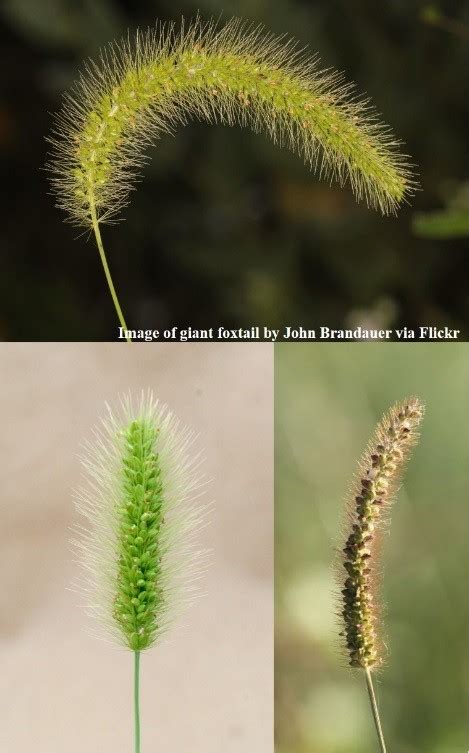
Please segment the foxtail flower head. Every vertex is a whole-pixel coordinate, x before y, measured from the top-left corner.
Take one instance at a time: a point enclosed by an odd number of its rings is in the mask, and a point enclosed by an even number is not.
[[[68,94],[50,140],[53,146],[50,164],[58,204],[75,224],[90,228],[97,222],[104,222],[114,217],[127,202],[136,177],[146,160],[144,149],[164,132],[171,132],[190,117],[233,125],[249,126],[255,131],[264,131],[275,141],[300,154],[319,175],[342,184],[348,181],[357,197],[386,213],[393,212],[413,192],[414,184],[406,157],[401,154],[399,143],[364,100],[360,101],[339,74],[319,70],[315,59],[300,54],[294,43],[278,39],[262,30],[235,19],[220,28],[212,23],[204,24],[197,20],[177,32],[173,25],[162,25],[104,50],[98,63],[89,63],[74,90]]]
[[[379,531],[385,521],[384,516],[386,508],[390,506],[402,471],[411,449],[418,439],[417,429],[424,414],[424,407],[417,398],[411,398],[392,407],[388,414],[383,417],[366,451],[361,460],[349,513],[349,533],[342,552],[342,574],[345,568],[345,581],[341,575],[342,617],[344,628],[341,634],[344,638],[350,666],[369,670],[379,667],[383,661],[378,634],[378,606],[377,579],[379,567],[377,560],[377,548]]]
[[[190,448],[194,438],[190,431],[181,427],[174,416],[149,393],[134,404],[130,396],[123,397],[115,413],[108,405],[106,416],[94,432],[94,440],[86,444],[82,460],[86,476],[85,484],[76,494],[76,507],[85,519],[85,525],[76,525],[73,546],[82,567],[83,576],[77,583],[90,611],[119,643],[135,651],[142,651],[153,645],[196,592],[205,553],[196,550],[195,534],[204,516],[204,509],[196,501],[200,495],[203,480],[199,472],[200,456],[190,457]]]

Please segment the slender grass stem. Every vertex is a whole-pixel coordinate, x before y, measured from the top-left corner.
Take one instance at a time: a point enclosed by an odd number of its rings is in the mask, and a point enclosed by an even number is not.
[[[135,753],[140,753],[140,700],[139,696],[140,674],[140,651],[134,651],[134,705],[135,727]]]
[[[381,753],[386,753],[386,747],[380,721],[379,713],[372,680],[371,672],[369,667],[365,667],[365,672],[367,687],[375,724],[380,747]]]
[[[119,321],[125,332],[128,330],[119,302],[113,283],[102,240],[94,202],[90,198],[91,220],[99,252],[105,275],[111,295]],[[127,342],[131,342],[130,338],[126,336]]]

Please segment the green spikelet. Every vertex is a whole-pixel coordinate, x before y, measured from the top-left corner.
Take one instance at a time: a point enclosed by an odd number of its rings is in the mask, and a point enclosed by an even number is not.
[[[369,670],[379,667],[383,661],[378,634],[379,610],[379,594],[377,590],[377,578],[379,570],[377,546],[385,509],[390,506],[402,471],[411,448],[418,440],[417,428],[424,415],[424,407],[418,399],[412,398],[395,405],[381,421],[360,463],[356,487],[350,509],[350,521],[351,529],[342,552],[342,565],[346,572],[345,583],[342,579],[342,615],[344,630],[341,634],[345,639],[346,649],[351,666]]]

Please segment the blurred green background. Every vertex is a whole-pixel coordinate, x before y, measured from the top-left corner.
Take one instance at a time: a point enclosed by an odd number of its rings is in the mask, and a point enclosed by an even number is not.
[[[97,55],[99,47],[130,29],[201,12],[202,17],[240,15],[277,33],[290,35],[319,55],[324,67],[337,67],[363,93],[368,94],[418,166],[422,188],[411,206],[404,207],[397,218],[384,218],[355,203],[350,191],[318,181],[293,154],[277,149],[263,135],[195,122],[159,142],[122,223],[104,231],[110,262],[128,321],[134,327],[249,325],[256,321],[271,327],[286,324],[391,326],[446,323],[469,333],[469,292],[467,142],[469,99],[465,96],[469,37],[469,7],[467,3],[352,0],[311,1],[301,0],[225,0],[180,0],[3,0],[0,6],[2,57],[0,109],[0,147],[2,171],[0,313],[0,338],[15,340],[114,339],[116,319],[93,242],[65,223],[53,204],[44,165],[53,112],[59,108],[62,94],[75,79],[84,58]]]
[[[331,563],[342,540],[344,501],[359,459],[382,414],[395,402],[414,393],[427,404],[420,442],[412,456],[393,510],[391,524],[383,546],[383,600],[385,607],[384,628],[389,656],[376,685],[388,749],[393,753],[453,753],[467,750],[469,679],[468,656],[469,614],[469,518],[467,508],[469,485],[469,346],[465,344],[315,344],[282,344],[275,346],[275,474],[276,520],[275,563],[276,597],[275,659],[276,675],[276,753],[376,753],[378,748],[363,674],[348,668],[339,644],[338,602]]]

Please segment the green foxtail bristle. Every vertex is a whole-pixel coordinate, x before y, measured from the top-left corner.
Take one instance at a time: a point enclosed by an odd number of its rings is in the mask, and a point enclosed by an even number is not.
[[[384,662],[378,635],[378,613],[379,595],[377,591],[377,577],[379,566],[377,559],[377,546],[380,527],[383,523],[384,511],[392,502],[400,476],[411,448],[418,440],[417,428],[424,414],[424,407],[417,398],[411,398],[392,407],[388,414],[383,417],[360,463],[357,481],[349,511],[349,534],[342,552],[342,565],[345,570],[345,581],[341,578],[342,587],[341,594],[342,608],[341,615],[344,627],[342,634],[351,666],[370,670],[378,667]]]
[[[86,519],[86,526],[77,526],[74,546],[84,570],[84,577],[78,584],[92,614],[96,616],[118,642],[135,651],[142,651],[152,646],[194,594],[194,582],[200,574],[204,554],[196,550],[194,534],[200,526],[204,511],[199,504],[191,504],[201,483],[197,457],[192,461],[188,452],[193,438],[190,432],[181,428],[172,414],[148,393],[135,405],[129,397],[123,398],[116,414],[108,408],[108,416],[95,431],[95,440],[86,444],[83,462],[86,472],[86,483],[76,496],[77,509]]]
[[[233,125],[249,126],[255,131],[264,131],[275,141],[300,154],[308,164],[326,179],[350,184],[357,198],[385,213],[393,213],[415,188],[407,158],[400,153],[400,145],[389,129],[380,122],[365,100],[360,101],[339,74],[319,70],[316,61],[299,53],[294,43],[281,40],[263,30],[234,19],[221,28],[212,23],[203,24],[198,20],[176,32],[174,25],[162,25],[105,49],[98,64],[91,62],[72,92],[67,95],[50,141],[53,145],[50,167],[58,204],[75,224],[90,228],[97,222],[105,222],[114,217],[127,202],[136,177],[146,160],[144,149],[164,132],[172,132],[191,117]]]

